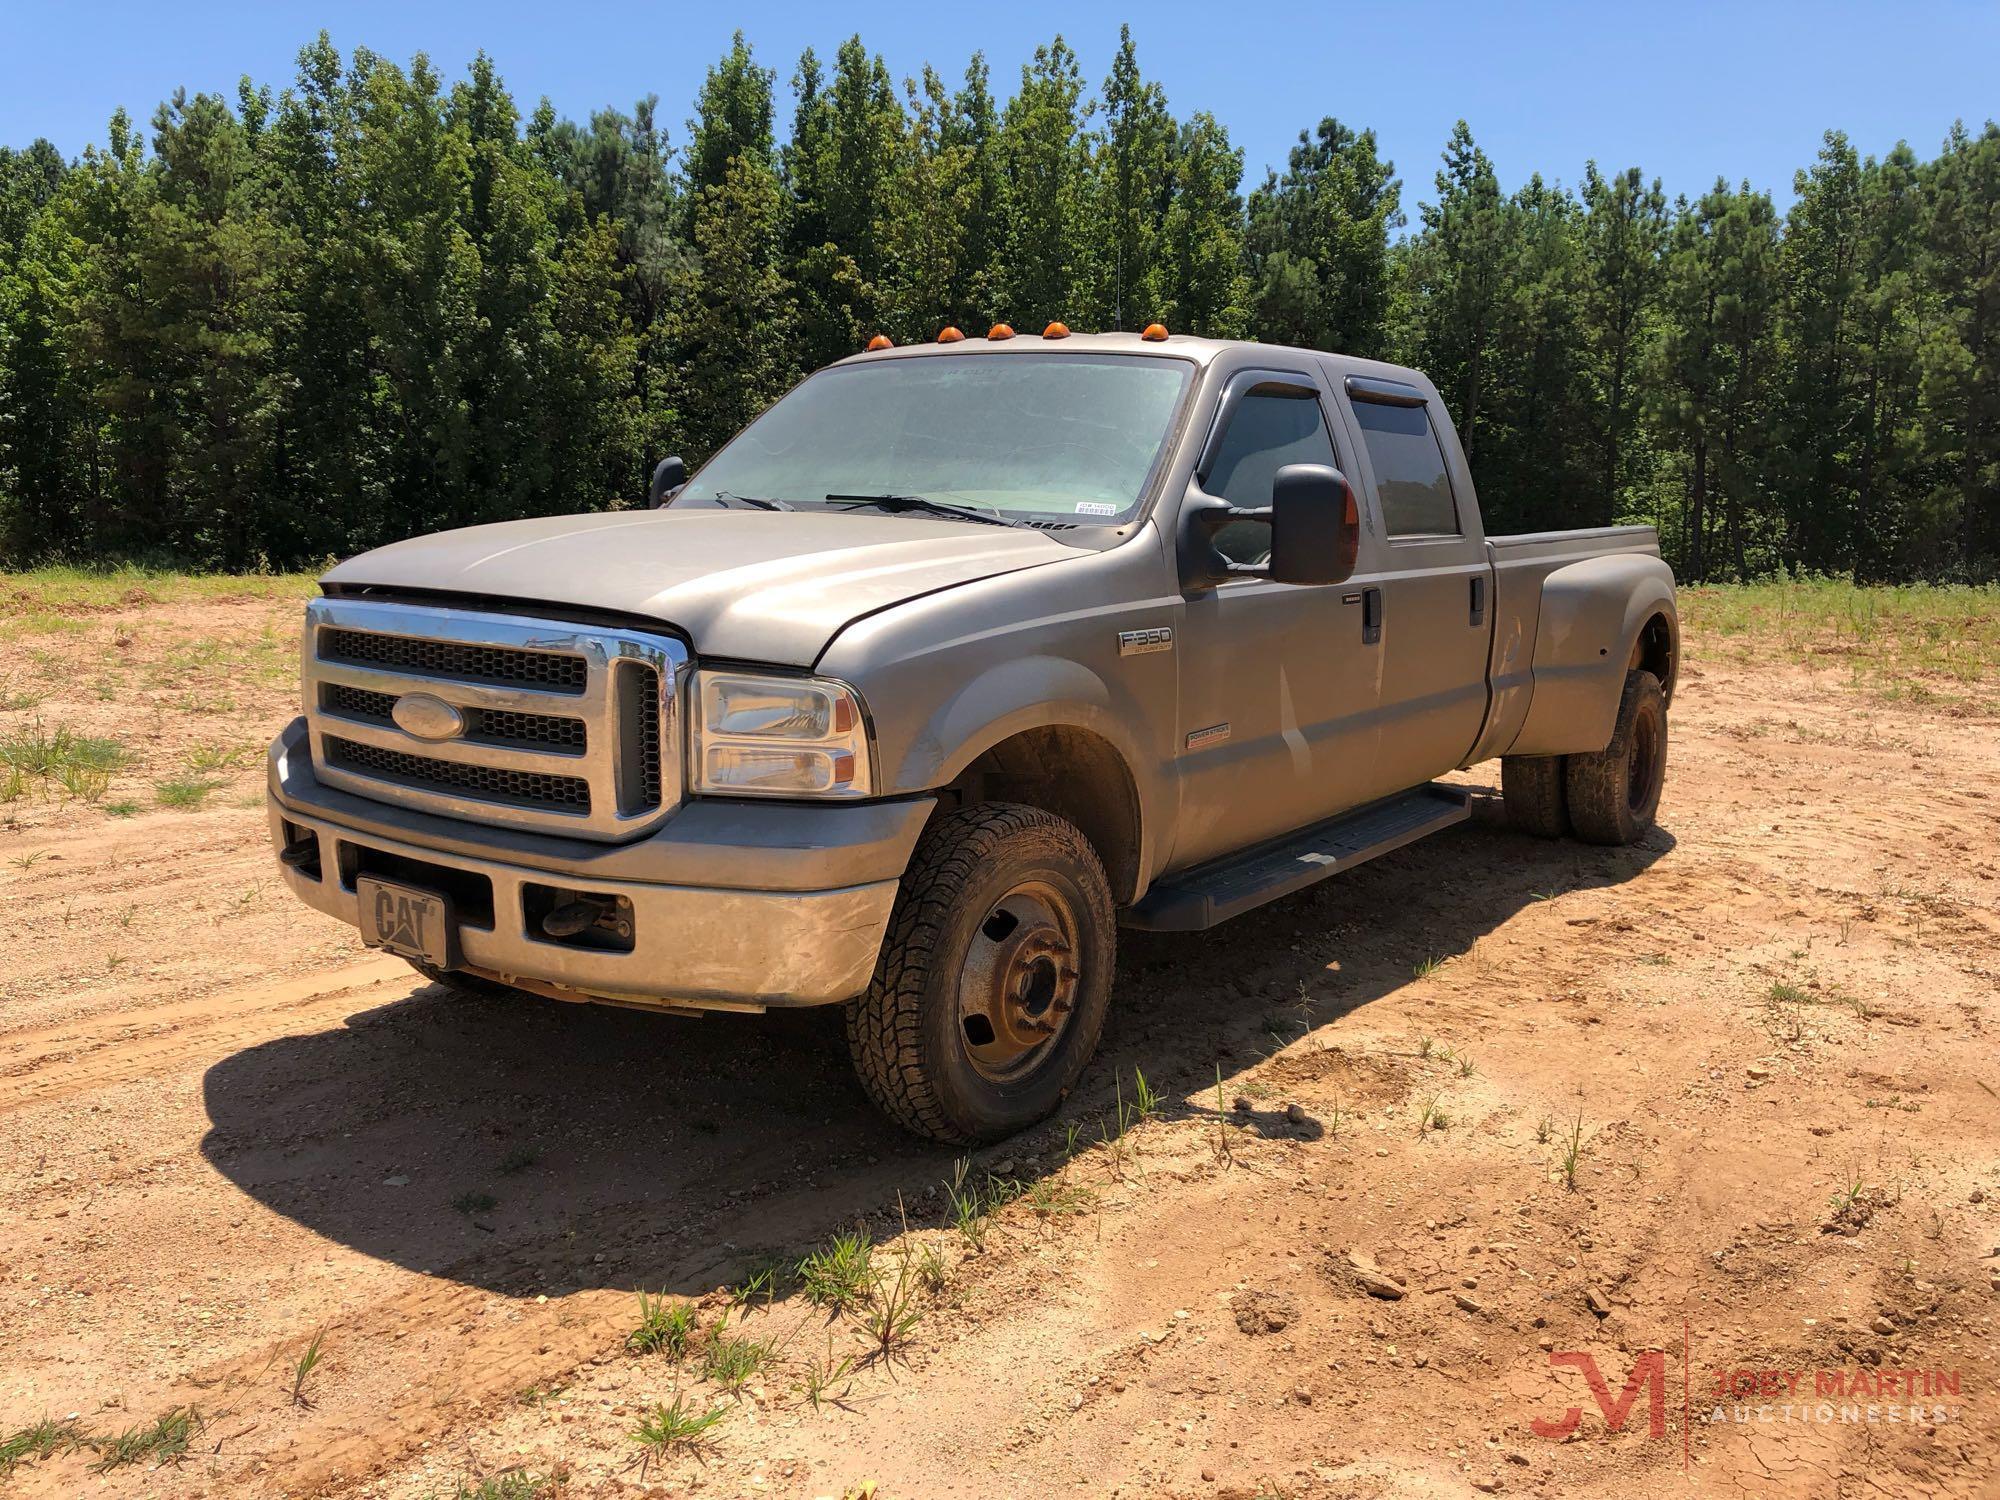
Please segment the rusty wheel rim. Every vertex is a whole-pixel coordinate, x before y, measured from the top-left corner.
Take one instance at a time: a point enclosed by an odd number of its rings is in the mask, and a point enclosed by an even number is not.
[[[1035,1070],[1065,1032],[1075,1008],[1079,978],[1077,920],[1067,899],[1047,881],[1029,880],[1017,884],[992,904],[977,926],[960,978],[958,1017],[962,1041],[974,1069],[990,1082],[1007,1083]]]

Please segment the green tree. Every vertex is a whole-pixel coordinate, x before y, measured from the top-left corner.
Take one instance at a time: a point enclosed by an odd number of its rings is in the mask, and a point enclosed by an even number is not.
[[[682,352],[678,440],[689,459],[704,458],[785,389],[792,375],[788,332],[793,312],[789,291],[780,269],[781,203],[778,179],[766,160],[745,154],[732,159],[722,182],[695,195],[693,246],[697,266],[682,297],[676,340]]]
[[[1060,37],[1036,50],[1032,64],[1023,67],[1020,90],[1004,109],[996,143],[1003,185],[1002,240],[998,278],[1003,316],[1024,331],[1038,331],[1046,321],[1076,319],[1080,296],[1090,286],[1095,249],[1089,233],[1093,206],[1092,144],[1085,128],[1092,108],[1085,104],[1076,54]]]
[[[698,212],[700,192],[724,185],[732,161],[742,157],[764,167],[774,163],[773,106],[774,71],[758,66],[741,30],[734,34],[731,49],[719,63],[709,69],[697,97],[696,116],[687,126],[690,143],[685,164],[688,212]]]
[[[1942,519],[1956,516],[1948,554],[1960,568],[1989,577],[2000,571],[2000,127],[1989,121],[1977,136],[1956,125],[1941,155],[1927,170],[1925,257],[1929,282],[1942,315],[1927,337],[1923,352],[1923,398],[1928,424],[1925,441],[1937,466],[1933,507]]]
[[[1160,235],[1159,266],[1163,300],[1160,313],[1169,330],[1218,338],[1242,337],[1247,321],[1248,284],[1243,269],[1242,200],[1237,190],[1243,170],[1243,152],[1231,146],[1226,130],[1208,112],[1197,112],[1179,130],[1172,161],[1172,194]]]
[[[1089,314],[1093,325],[1119,329],[1141,327],[1161,313],[1168,299],[1162,243],[1174,193],[1172,169],[1178,136],[1161,86],[1141,77],[1130,27],[1122,26],[1120,46],[1102,92],[1104,128],[1097,142],[1095,185],[1101,227],[1097,231],[1099,285],[1093,289]]]
[[[1490,159],[1475,145],[1468,126],[1461,120],[1455,127],[1435,180],[1438,202],[1421,206],[1422,233],[1403,258],[1405,319],[1397,340],[1402,356],[1427,371],[1450,407],[1468,461],[1476,463],[1484,456],[1490,384],[1496,346],[1507,320],[1510,291],[1506,278],[1515,228],[1513,208],[1501,193]]]
[[[1391,295],[1388,232],[1401,224],[1400,186],[1391,163],[1380,158],[1373,130],[1355,131],[1329,116],[1292,148],[1284,176],[1270,173],[1249,200],[1246,252],[1252,287],[1252,323],[1259,338],[1372,357],[1384,353]]]
[[[1585,213],[1581,228],[1587,268],[1585,321],[1602,396],[1596,440],[1601,455],[1597,478],[1608,506],[1624,492],[1625,468],[1637,414],[1632,380],[1650,332],[1648,322],[1658,294],[1667,230],[1666,199],[1657,178],[1648,186],[1635,166],[1605,179],[1594,161],[1587,163],[1581,197]]]

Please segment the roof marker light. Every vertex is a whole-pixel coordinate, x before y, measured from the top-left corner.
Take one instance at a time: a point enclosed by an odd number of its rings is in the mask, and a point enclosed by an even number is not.
[[[1165,341],[1168,337],[1168,331],[1163,324],[1155,322],[1146,326],[1141,335],[1142,339],[1146,341]]]
[[[1052,321],[1045,328],[1042,336],[1046,339],[1060,339],[1069,336],[1070,331],[1066,324],[1059,321]]]
[[[1010,339],[1015,335],[1012,327],[1005,323],[996,323],[990,328],[987,338],[994,341]]]
[[[963,340],[965,336],[958,327],[949,325],[942,329],[937,338],[937,343],[955,343]]]
[[[866,344],[866,352],[873,352],[893,348],[893,341],[887,334],[877,333]]]

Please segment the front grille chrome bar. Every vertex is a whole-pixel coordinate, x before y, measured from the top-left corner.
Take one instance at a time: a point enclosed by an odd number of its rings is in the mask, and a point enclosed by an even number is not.
[[[690,667],[687,645],[670,635],[430,606],[324,598],[309,603],[302,649],[304,704],[316,773],[325,784],[372,799],[473,821],[603,840],[634,837],[663,823],[683,796],[681,713]],[[443,740],[422,738],[399,727],[392,716],[398,700],[419,693],[456,709],[464,732]],[[485,732],[483,723],[505,724],[505,734]]]

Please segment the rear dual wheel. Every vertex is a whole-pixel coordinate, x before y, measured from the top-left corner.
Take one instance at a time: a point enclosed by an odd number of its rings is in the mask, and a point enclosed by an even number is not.
[[[1503,800],[1509,820],[1524,832],[1551,839],[1570,833],[1587,842],[1612,846],[1633,844],[1654,825],[1664,781],[1667,750],[1666,708],[1662,685],[1652,672],[1636,668],[1626,676],[1611,743],[1601,752],[1555,757],[1505,757],[1502,762]]]

